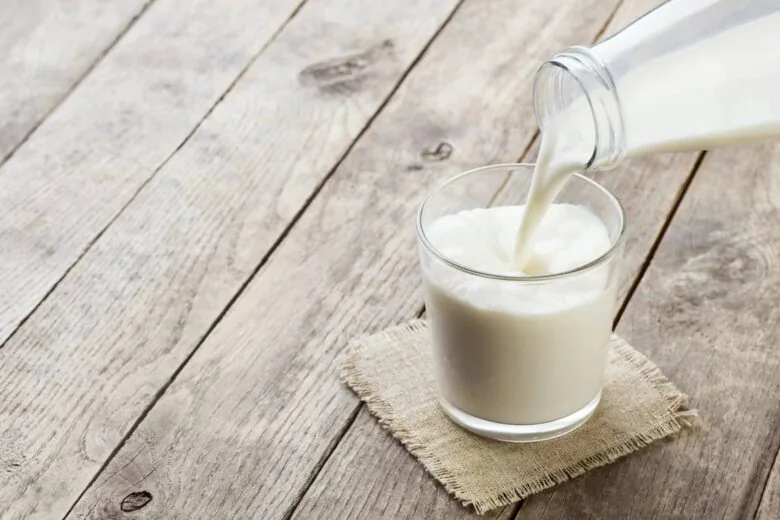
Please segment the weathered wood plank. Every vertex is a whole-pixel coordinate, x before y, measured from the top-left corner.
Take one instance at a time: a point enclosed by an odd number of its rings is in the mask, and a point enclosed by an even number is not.
[[[0,382],[0,507],[3,519],[26,518],[34,512],[42,517],[62,516],[175,371],[186,359],[259,264],[272,245],[373,116],[455,6],[455,2],[311,0],[269,46],[175,156],[155,176],[0,352],[0,365],[9,375]],[[100,519],[121,514],[122,498],[93,511]],[[217,513],[210,517],[207,506],[186,518],[228,518]],[[148,512],[167,502],[158,493]],[[129,472],[143,462],[143,452],[128,468]],[[196,500],[189,491],[181,491],[180,500]],[[74,517],[87,515],[84,509],[76,509]],[[231,489],[224,481],[219,488]]]
[[[780,214],[780,200],[777,181],[780,176],[780,146],[765,145],[712,152],[706,156],[655,257],[618,326],[618,332],[651,357],[674,382],[692,397],[692,406],[700,410],[704,426],[669,443],[659,443],[616,464],[594,472],[525,502],[517,518],[731,518],[736,519],[753,518],[775,453],[780,444],[777,432],[780,421],[780,366],[776,346],[780,338],[776,300],[780,285],[776,267],[780,254],[780,233],[776,224]]]
[[[429,477],[423,478],[424,469],[374,422],[357,421],[334,452],[302,501],[295,517],[306,518],[415,518],[414,511],[423,510],[441,518],[476,518],[475,512],[460,507],[456,501],[446,499],[447,493]],[[695,162],[696,154],[659,155],[632,162],[614,172],[597,174],[598,180],[618,194],[625,205],[631,221],[626,243],[626,257],[619,297],[625,300],[632,284],[640,274],[643,263],[659,234],[670,211],[676,204],[679,192]],[[620,27],[626,13],[643,12],[657,4],[657,0],[627,0],[618,10],[606,34]],[[495,204],[513,204],[523,202],[509,183],[496,198]],[[401,509],[396,516],[386,515],[388,504],[412,502],[416,510]],[[400,475],[420,482],[420,488],[407,489],[398,485],[397,478],[389,475]],[[393,466],[387,464],[377,465],[375,460],[392,456]],[[368,436],[374,444],[370,451],[362,447]],[[648,192],[647,185],[662,187]],[[562,46],[569,42],[564,39],[573,37],[568,34],[561,41]],[[528,155],[535,156],[537,151],[533,147]]]
[[[514,158],[536,131],[529,107],[520,101],[530,99],[530,78],[538,62],[519,59],[537,45],[540,59],[560,44],[560,34],[565,33],[575,41],[589,38],[612,6],[590,3],[580,17],[568,17],[560,6],[537,5],[527,11],[507,2],[467,2],[319,195],[268,262],[116,456],[95,487],[88,492],[73,513],[93,519],[114,511],[130,493],[148,493],[155,498],[135,515],[139,518],[187,518],[198,512],[228,518],[250,515],[280,519],[289,513],[358,405],[354,397],[335,380],[330,363],[347,338],[413,316],[420,302],[412,221],[418,200],[434,184],[468,166]],[[538,32],[517,30],[530,19],[553,35],[538,39]],[[677,170],[664,179],[681,183],[685,173]],[[485,186],[482,196],[488,199],[499,186]],[[494,35],[482,29],[492,23]],[[438,148],[448,153],[427,153]]]
[[[31,137],[0,169],[0,341],[1,345],[140,188],[172,154],[290,14],[301,0],[258,2],[254,0],[160,0],[154,3],[71,95],[46,120]]]
[[[0,5],[0,108],[0,164],[68,93],[142,10],[150,0],[122,0],[107,2],[100,0],[81,0],[77,2],[65,2],[61,0],[4,0]]]
[[[451,498],[443,488],[429,477],[399,442],[387,442],[388,434],[376,425],[376,421],[363,406],[355,422],[346,434],[337,451],[341,451],[343,446],[349,446],[348,450],[333,455],[300,505],[293,518],[310,519],[373,519],[398,519],[455,520],[469,518],[479,518],[483,520],[511,520],[514,516],[514,507],[510,506],[479,516]],[[373,499],[366,500],[367,495]]]

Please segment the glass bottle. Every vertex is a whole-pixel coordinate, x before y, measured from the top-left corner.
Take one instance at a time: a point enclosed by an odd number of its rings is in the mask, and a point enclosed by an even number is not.
[[[554,121],[556,130],[564,128],[567,150],[585,170],[611,169],[626,157],[658,152],[708,149],[721,145],[762,140],[780,136],[780,0],[670,0],[637,20],[610,38],[592,47],[573,47],[545,62],[537,73],[534,86],[534,102],[537,119],[543,133]]]

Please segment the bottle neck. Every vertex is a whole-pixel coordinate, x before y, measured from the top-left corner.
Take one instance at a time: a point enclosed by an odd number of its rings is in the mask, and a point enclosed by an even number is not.
[[[585,142],[579,145],[590,152],[590,157],[583,157],[583,165],[586,170],[607,170],[615,167],[626,156],[627,150],[625,130],[617,88],[607,67],[590,49],[583,47],[572,47],[544,63],[537,73],[534,84],[534,104],[537,121],[543,132],[552,117],[564,117],[564,124],[593,126],[580,134]]]

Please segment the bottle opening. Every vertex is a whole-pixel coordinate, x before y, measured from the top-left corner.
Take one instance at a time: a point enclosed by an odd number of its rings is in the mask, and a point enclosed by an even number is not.
[[[544,63],[537,73],[534,85],[534,106],[536,117],[542,133],[555,121],[555,131],[562,131],[566,133],[565,139],[569,141],[569,147],[574,148],[582,159],[583,168],[587,170],[606,170],[612,168],[624,158],[626,149],[623,121],[616,89],[607,70],[588,49],[577,47],[557,55],[550,61]]]

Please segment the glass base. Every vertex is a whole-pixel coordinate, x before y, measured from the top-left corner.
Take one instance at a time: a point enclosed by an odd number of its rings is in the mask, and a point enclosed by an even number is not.
[[[439,401],[444,412],[452,421],[467,430],[481,436],[501,441],[518,443],[533,442],[552,439],[561,436],[574,430],[586,422],[594,413],[600,401],[601,391],[589,403],[579,410],[567,416],[557,420],[544,423],[525,425],[518,425],[506,424],[489,421],[472,416],[455,407],[441,397]]]

